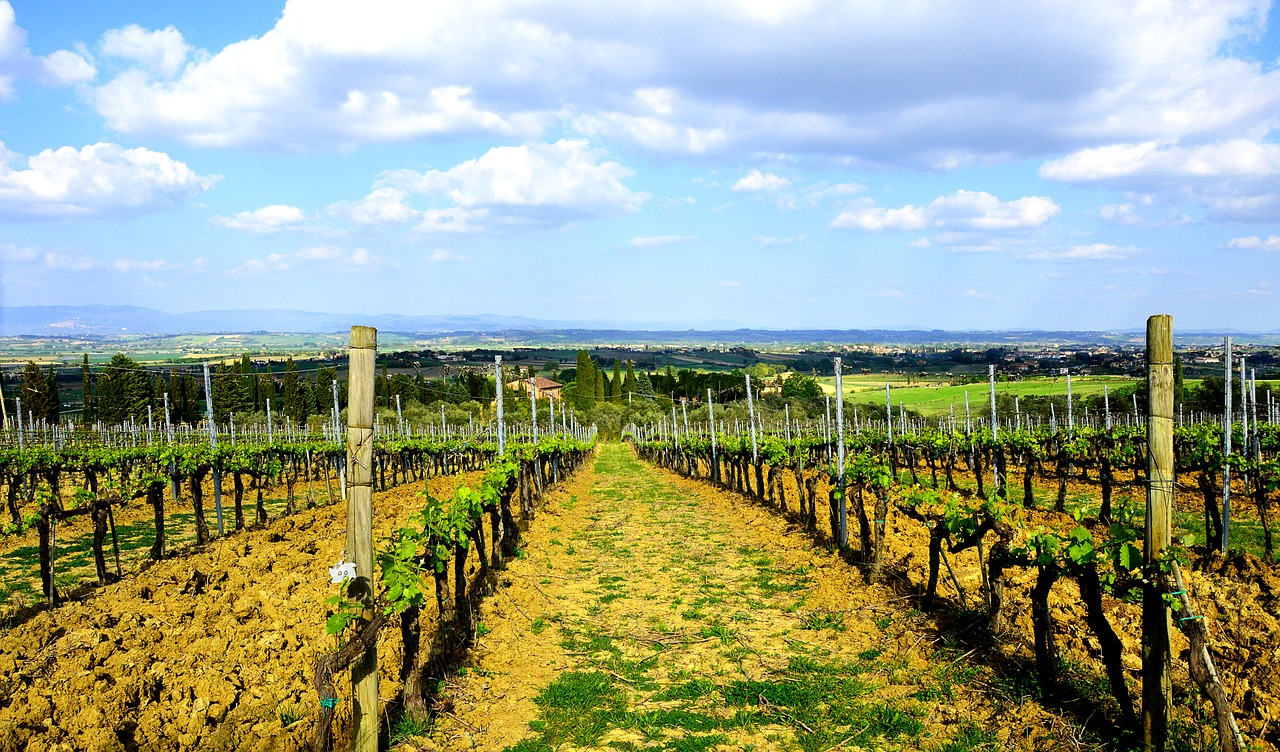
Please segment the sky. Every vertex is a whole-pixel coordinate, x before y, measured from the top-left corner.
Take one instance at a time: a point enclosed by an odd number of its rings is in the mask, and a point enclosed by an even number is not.
[[[308,0],[197,3],[46,0],[0,0],[0,304],[133,304],[169,311],[266,308],[361,313],[518,315],[537,318],[765,328],[1122,329],[1141,327],[1150,313],[1173,313],[1175,329],[1280,330],[1280,11],[1257,0],[982,0],[896,0],[520,1]]]

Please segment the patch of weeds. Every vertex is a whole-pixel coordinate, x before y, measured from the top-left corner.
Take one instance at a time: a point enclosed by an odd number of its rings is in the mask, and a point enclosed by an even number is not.
[[[530,625],[530,629],[534,635],[539,635],[544,631],[545,631],[548,625],[546,621],[541,616],[533,620]]]
[[[736,634],[720,621],[714,620],[699,631],[699,637],[704,638],[718,638],[722,644],[728,645],[736,640]]]
[[[882,631],[887,630],[889,626],[893,623],[893,618],[890,616],[887,616],[876,619],[874,623],[877,628]]]
[[[654,699],[658,701],[669,701],[674,700],[693,701],[719,692],[719,686],[707,679],[694,679],[689,681],[671,686],[656,695]]]
[[[978,752],[982,750],[994,749],[997,741],[995,734],[982,729],[972,722],[965,721],[962,725],[953,740],[946,743],[938,749],[938,752]]]
[[[541,731],[542,742],[553,747],[570,742],[577,746],[594,746],[607,729],[609,716],[623,711],[627,702],[609,675],[598,672],[567,672],[562,674],[533,699],[542,710]]]
[[[564,544],[558,539],[554,538],[549,541],[550,545],[563,547]]]
[[[801,616],[800,625],[802,629],[817,631],[827,629],[841,632],[845,631],[844,612],[815,611]]]
[[[884,651],[883,647],[879,646],[862,651],[858,654],[858,658],[863,661],[873,661],[881,656]]]
[[[575,546],[572,544],[568,544],[565,548],[566,554],[571,555],[576,555],[577,551]]]
[[[690,608],[681,613],[682,618],[692,621],[698,621],[706,618],[706,614],[695,608]]]
[[[434,723],[429,717],[417,717],[408,713],[403,713],[395,721],[390,732],[390,744],[395,745],[415,737],[429,737],[433,731]]]
[[[662,749],[671,752],[703,752],[728,743],[728,738],[723,735],[708,735],[704,736],[688,735],[680,739],[669,741]]]
[[[482,637],[486,636],[491,633],[491,629],[483,623],[477,623],[476,628],[476,633],[478,637]]]
[[[304,708],[292,702],[281,701],[277,706],[277,715],[282,726],[286,728],[297,722],[306,716],[306,712]]]

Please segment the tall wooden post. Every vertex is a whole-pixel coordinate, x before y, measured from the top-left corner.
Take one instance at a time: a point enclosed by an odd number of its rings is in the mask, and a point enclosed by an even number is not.
[[[835,394],[837,406],[837,478],[836,497],[835,501],[838,505],[836,511],[834,528],[832,533],[838,547],[842,549],[847,546],[847,503],[844,497],[845,491],[845,456],[842,371],[841,358],[834,358],[835,385]]]
[[[1148,447],[1147,473],[1148,477],[1144,562],[1148,572],[1153,572],[1171,539],[1171,512],[1174,492],[1172,316],[1156,315],[1149,318],[1147,324],[1147,358],[1149,398],[1147,431]],[[1163,752],[1167,739],[1168,714],[1172,701],[1169,672],[1171,617],[1155,578],[1149,577],[1143,596],[1143,704],[1142,716],[1144,752]]]
[[[365,619],[370,618],[373,594],[372,477],[375,361],[377,349],[377,330],[371,327],[353,326],[350,335],[347,450],[349,483],[347,515],[347,552],[356,567],[356,578],[349,583],[348,597],[366,604]],[[377,651],[375,643],[352,666],[354,704],[353,752],[378,752],[378,690]]]
[[[212,472],[217,526],[219,536],[224,536],[224,522],[221,498],[221,481],[219,465],[216,458],[217,444],[217,434],[211,386],[209,363],[205,362],[203,366],[203,377],[205,392],[210,444],[214,457]]]

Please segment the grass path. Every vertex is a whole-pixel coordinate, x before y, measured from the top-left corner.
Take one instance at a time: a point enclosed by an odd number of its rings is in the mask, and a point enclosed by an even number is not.
[[[553,496],[525,538],[525,554],[512,561],[480,616],[481,636],[468,665],[447,681],[431,743],[420,737],[402,740],[400,749],[475,749],[518,752],[585,749],[744,750],[924,749],[951,752],[993,748],[994,736],[965,717],[962,686],[975,672],[962,661],[938,661],[912,613],[893,609],[891,594],[863,584],[856,571],[801,536],[787,534],[784,520],[704,486],[643,465],[624,444],[605,444],[594,465]]]

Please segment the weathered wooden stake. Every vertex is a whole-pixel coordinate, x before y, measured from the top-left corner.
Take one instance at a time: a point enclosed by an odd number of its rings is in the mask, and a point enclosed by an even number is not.
[[[1148,446],[1148,482],[1144,560],[1149,574],[1143,596],[1143,752],[1163,752],[1167,741],[1168,714],[1172,699],[1169,673],[1171,618],[1157,583],[1160,578],[1154,576],[1164,549],[1170,544],[1172,507],[1174,490],[1173,461],[1173,403],[1172,316],[1156,315],[1149,318],[1147,324],[1147,358],[1149,398],[1147,434]]]
[[[1222,504],[1222,527],[1220,547],[1224,557],[1229,553],[1229,543],[1231,484],[1231,464],[1233,413],[1232,388],[1232,345],[1230,336],[1224,339],[1224,359],[1225,373],[1224,394],[1225,400],[1223,420],[1223,452],[1224,458]]]
[[[497,428],[497,437],[499,448],[499,454],[505,453],[505,431],[503,409],[504,386],[502,378],[501,359],[501,355],[495,355],[496,410]]]
[[[349,473],[346,545],[349,557],[356,566],[356,578],[350,581],[348,597],[366,605],[364,620],[372,620],[373,584],[374,580],[372,518],[372,466],[375,364],[377,348],[377,329],[370,327],[352,326],[350,334],[347,449]],[[378,671],[376,641],[352,665],[352,682],[354,699],[353,752],[378,752]]]
[[[205,389],[207,417],[209,429],[210,445],[215,455],[213,470],[213,484],[218,535],[224,535],[224,524],[221,497],[220,469],[216,460],[217,440],[217,434],[210,379],[209,362],[204,362],[203,367],[203,377]]]

